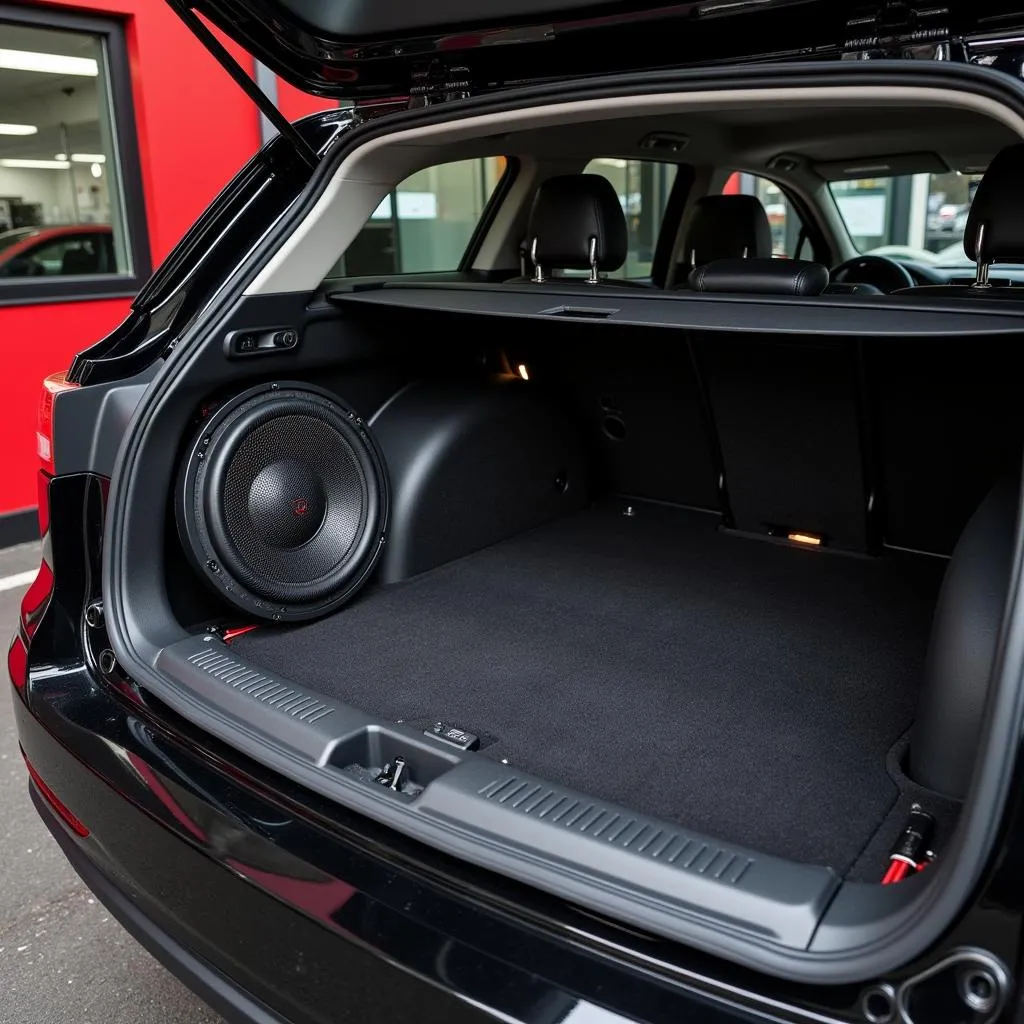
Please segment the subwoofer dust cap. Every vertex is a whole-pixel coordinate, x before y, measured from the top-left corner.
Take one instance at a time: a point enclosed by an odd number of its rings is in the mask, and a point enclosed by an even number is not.
[[[283,621],[305,619],[326,613],[352,596],[371,571],[384,541],[388,504],[387,476],[383,459],[366,423],[329,393],[305,384],[264,384],[232,399],[201,425],[182,468],[177,509],[179,532],[199,571],[228,601],[254,615]]]

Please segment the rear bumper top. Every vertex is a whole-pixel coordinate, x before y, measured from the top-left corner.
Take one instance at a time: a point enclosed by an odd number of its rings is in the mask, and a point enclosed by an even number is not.
[[[300,792],[273,795],[243,783],[236,768],[214,762],[184,736],[172,736],[79,670],[39,675],[14,699],[19,737],[26,756],[42,778],[90,831],[85,839],[71,834],[33,786],[35,804],[74,868],[118,920],[158,959],[228,1020],[261,1023],[372,1019],[444,1024],[493,1020],[544,1022],[692,1019],[735,1022],[741,1002],[730,1005],[632,964],[598,955],[533,917],[524,898],[521,918],[485,901],[471,879],[417,871],[407,852],[380,844],[381,828],[352,814],[338,830],[322,827],[288,801]],[[508,908],[523,894],[510,886]]]

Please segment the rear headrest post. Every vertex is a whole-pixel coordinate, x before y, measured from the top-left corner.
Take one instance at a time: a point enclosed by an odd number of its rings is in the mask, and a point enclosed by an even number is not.
[[[589,240],[589,249],[590,271],[587,283],[597,285],[600,281],[598,270],[597,251],[597,240],[596,236],[591,236]]]
[[[984,260],[983,253],[983,248],[985,229],[985,222],[979,222],[976,238],[976,279],[972,286],[975,288],[987,288],[991,287],[989,279],[989,268],[990,264]]]
[[[534,267],[533,283],[545,283],[545,278],[543,268],[537,257],[537,251],[539,238],[535,235],[532,240],[530,250],[530,257]]]

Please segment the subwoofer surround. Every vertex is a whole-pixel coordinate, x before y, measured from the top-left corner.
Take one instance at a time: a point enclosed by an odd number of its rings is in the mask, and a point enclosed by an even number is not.
[[[185,551],[203,579],[229,603],[253,616],[274,621],[299,621],[325,614],[351,598],[373,570],[385,541],[389,506],[389,489],[385,461],[365,421],[330,392],[302,382],[275,382],[252,387],[224,403],[203,421],[191,441],[179,473],[175,510],[179,534]]]

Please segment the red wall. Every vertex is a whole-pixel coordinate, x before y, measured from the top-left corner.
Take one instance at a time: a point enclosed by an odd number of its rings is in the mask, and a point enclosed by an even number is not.
[[[329,109],[336,109],[338,105],[336,101],[313,96],[300,90],[284,81],[278,79],[278,87],[277,106],[290,121],[294,121],[300,118],[319,111]]]
[[[155,267],[219,191],[260,146],[260,127],[257,109],[162,0],[37,0],[37,4],[123,18],[128,49],[151,255]],[[4,372],[0,380],[3,438],[0,460],[0,514],[36,506],[36,471],[35,438],[36,408],[42,377],[67,367],[73,355],[104,336],[127,314],[129,299],[0,307],[0,341],[3,345]],[[293,118],[328,105],[285,86],[288,116]],[[253,59],[235,46],[227,44],[246,69],[253,70]]]

